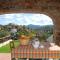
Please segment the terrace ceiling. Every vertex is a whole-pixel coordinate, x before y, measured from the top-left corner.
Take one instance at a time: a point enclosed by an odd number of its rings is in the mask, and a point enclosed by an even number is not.
[[[21,12],[35,12],[33,13],[38,12],[52,12],[53,10],[56,11],[60,11],[60,0],[0,0],[0,13],[8,13]]]

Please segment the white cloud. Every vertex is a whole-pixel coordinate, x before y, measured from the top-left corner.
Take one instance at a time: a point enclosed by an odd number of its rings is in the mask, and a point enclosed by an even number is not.
[[[40,25],[44,25],[53,24],[52,19],[49,17],[45,15],[41,14],[34,14],[29,18],[31,19],[30,22],[31,24]]]
[[[6,14],[5,13],[4,18],[9,19],[14,17],[14,14]]]
[[[48,25],[53,24],[52,19],[49,17],[43,14],[27,14],[22,13],[18,14],[5,14],[1,16],[0,17],[3,21],[5,20],[5,24],[8,23],[15,23],[21,25],[21,24],[24,25],[32,24],[37,25]],[[1,17],[2,17],[3,18],[1,18]],[[0,20],[0,22],[1,22],[1,21]],[[4,24],[4,23],[3,22],[3,24]]]

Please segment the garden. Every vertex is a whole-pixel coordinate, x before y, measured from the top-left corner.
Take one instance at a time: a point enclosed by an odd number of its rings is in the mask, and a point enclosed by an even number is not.
[[[7,36],[10,35],[11,39],[14,41],[14,44],[16,48],[19,44],[21,44],[21,37],[23,39],[22,37],[24,37],[24,42],[22,44],[24,44],[25,43],[25,40],[29,39],[28,40],[30,39],[37,35],[40,41],[40,42],[43,42],[46,41],[46,39],[53,34],[53,31],[51,30],[51,31],[48,31],[48,32],[46,31],[45,33],[44,30],[46,29],[44,28],[43,31],[41,32],[41,26],[40,29],[31,29],[31,28],[27,28],[26,26],[18,26],[18,25],[14,25],[14,29],[17,29],[17,32],[14,33],[11,33],[11,29],[13,29],[13,25],[10,24],[9,25],[3,27],[3,26],[1,26],[2,27],[0,30],[0,38],[2,38]],[[0,47],[0,53],[9,53],[9,52],[12,52],[10,51],[10,43],[4,46]],[[47,27],[48,29],[49,30],[50,28],[49,27]],[[28,39],[27,37],[29,37]],[[2,28],[4,28],[2,29]],[[53,29],[51,28],[51,29]],[[1,42],[0,42],[1,43]],[[26,42],[27,43],[27,42]]]
[[[0,53],[10,53],[11,51],[10,47],[10,43],[2,47],[0,47]],[[14,43],[15,47],[16,47],[20,44],[19,41],[20,40],[15,40]]]

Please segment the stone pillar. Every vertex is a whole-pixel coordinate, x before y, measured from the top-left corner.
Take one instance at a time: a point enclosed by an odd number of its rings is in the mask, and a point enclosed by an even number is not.
[[[56,18],[55,22],[56,21],[55,25],[54,34],[54,41],[59,47],[60,45],[60,17],[58,17],[57,14],[55,18]]]

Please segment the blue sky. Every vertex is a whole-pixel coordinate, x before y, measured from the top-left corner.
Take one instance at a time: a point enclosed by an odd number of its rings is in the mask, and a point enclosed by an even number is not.
[[[26,13],[18,13],[20,14],[16,13],[18,14],[8,14],[0,15],[0,24],[5,25],[11,23],[17,24],[20,25],[27,25],[31,24],[38,25],[53,25],[52,19],[49,17],[43,14],[38,14]]]

